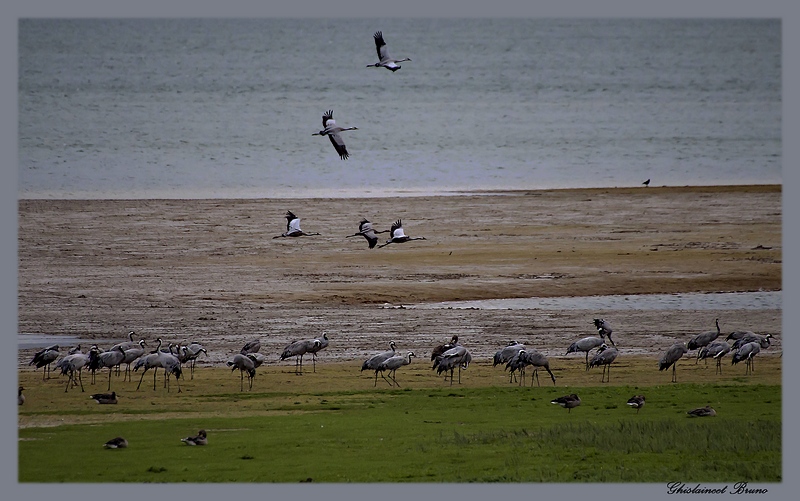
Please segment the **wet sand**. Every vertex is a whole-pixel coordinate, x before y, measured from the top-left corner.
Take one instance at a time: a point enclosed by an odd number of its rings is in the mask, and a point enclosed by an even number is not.
[[[717,317],[723,333],[742,329],[775,336],[769,355],[781,352],[781,310],[656,311],[652,310],[461,310],[404,308],[411,304],[475,299],[695,292],[782,290],[781,186],[723,186],[529,191],[404,198],[225,200],[19,200],[19,333],[68,335],[103,342],[125,339],[129,330],[150,341],[159,337],[170,342],[200,341],[210,354],[201,364],[220,364],[250,339],[260,338],[263,352],[276,360],[283,346],[294,339],[317,337],[325,330],[332,341],[323,358],[352,361],[386,349],[390,340],[422,357],[455,333],[476,357],[488,357],[513,338],[553,356],[562,356],[570,342],[595,333],[591,319],[602,316],[611,322],[621,353],[655,356],[674,342],[713,328]],[[407,235],[427,238],[370,250],[362,237],[344,238],[356,232],[362,216],[383,230],[400,217]],[[285,230],[287,209],[301,217],[303,229],[321,236],[273,239]],[[25,367],[34,350],[20,350],[20,364]]]

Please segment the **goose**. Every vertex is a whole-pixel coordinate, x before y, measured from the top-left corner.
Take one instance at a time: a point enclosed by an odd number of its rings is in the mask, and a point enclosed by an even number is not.
[[[349,235],[346,238],[357,236],[363,236],[367,240],[370,249],[374,248],[378,242],[378,238],[375,234],[388,232],[391,230],[375,230],[373,227],[371,222],[365,218],[360,221],[359,227],[359,231],[355,234]]]
[[[645,395],[636,395],[627,400],[627,405],[628,405],[637,410],[637,415],[641,408],[645,405]]]
[[[568,413],[571,412],[571,409],[580,405],[581,401],[579,397],[575,394],[572,394],[560,397],[553,400],[551,400],[551,404],[556,404],[568,409]]]
[[[198,431],[198,436],[192,436],[180,439],[181,441],[188,445],[194,446],[195,445],[207,445],[208,441],[207,440],[207,435],[206,430],[202,429]]]
[[[116,437],[104,443],[104,448],[110,449],[127,448],[128,446],[128,442],[125,438],[121,437]]]
[[[358,127],[347,127],[345,128],[337,126],[333,117],[333,110],[329,110],[322,116],[323,130],[312,134],[313,135],[328,136],[336,151],[342,160],[348,159],[349,155],[343,140],[340,135],[341,132],[351,130],[358,130]]]
[[[272,238],[291,237],[310,236],[321,235],[318,233],[307,233],[303,231],[300,227],[300,219],[295,214],[288,210],[285,216],[287,220],[287,231]]]
[[[394,72],[402,67],[396,63],[398,63],[412,60],[410,58],[396,59],[391,58],[388,53],[387,47],[382,34],[382,31],[376,31],[373,36],[379,60],[378,63],[367,65],[367,67],[383,67]]]
[[[95,400],[99,404],[117,404],[118,402],[117,396],[115,392],[109,393],[100,393],[91,395],[89,399]]]
[[[716,416],[716,411],[708,405],[701,408],[692,409],[686,413],[691,417],[711,417]]]
[[[392,243],[400,243],[407,242],[413,240],[425,240],[425,237],[410,237],[404,234],[402,226],[402,222],[399,218],[391,227],[390,232],[391,237],[385,243],[377,247],[381,248]]]

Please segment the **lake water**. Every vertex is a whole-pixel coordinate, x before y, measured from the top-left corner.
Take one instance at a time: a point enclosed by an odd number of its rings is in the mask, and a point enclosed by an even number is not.
[[[754,19],[357,19],[22,19],[19,23],[19,138],[18,191],[21,198],[140,198],[374,196],[457,192],[461,190],[637,186],[650,177],[653,186],[766,183],[781,183],[781,21]],[[338,125],[359,127],[343,134],[351,158],[341,161],[327,138],[311,136],[321,128],[321,114],[331,108]],[[393,57],[411,57],[397,72],[365,67],[377,60],[372,33],[381,29]]]

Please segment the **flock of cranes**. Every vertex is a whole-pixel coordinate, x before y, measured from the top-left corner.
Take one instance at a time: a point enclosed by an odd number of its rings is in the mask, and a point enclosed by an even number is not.
[[[195,360],[202,355],[209,355],[201,343],[177,344],[169,343],[165,349],[161,338],[156,339],[157,346],[150,352],[146,351],[147,342],[143,339],[135,340],[131,330],[128,341],[119,343],[104,351],[94,344],[86,354],[80,351],[80,344],[61,357],[58,345],[49,346],[36,353],[28,364],[42,369],[46,379],[52,363],[67,378],[65,391],[78,386],[85,392],[81,375],[84,369],[90,371],[93,385],[97,371],[108,370],[107,393],[92,394],[91,398],[101,404],[116,404],[118,396],[112,389],[112,376],[120,373],[122,364],[127,366],[122,376],[130,381],[130,365],[135,373],[142,370],[136,390],[140,389],[146,373],[153,369],[153,390],[157,389],[157,371],[162,368],[166,391],[170,392],[170,381],[173,375],[181,393],[180,379],[185,377],[185,366],[193,379]],[[672,370],[672,382],[677,382],[677,364],[690,350],[696,350],[695,363],[712,357],[717,363],[716,372],[721,373],[721,359],[732,352],[732,365],[745,361],[745,375],[752,373],[754,356],[771,345],[771,334],[760,335],[750,331],[733,331],[722,341],[718,318],[715,330],[700,333],[686,342],[677,342],[667,348],[658,361],[659,371]],[[492,366],[504,366],[509,373],[509,383],[525,384],[527,368],[532,367],[530,384],[540,386],[538,371],[543,368],[556,386],[556,377],[545,354],[520,342],[510,341],[496,352],[492,359]],[[582,338],[570,344],[564,356],[582,351],[585,355],[585,371],[602,366],[601,384],[610,382],[611,367],[621,353],[611,337],[612,328],[605,319],[593,319],[598,335]],[[451,384],[461,383],[462,372],[468,369],[474,357],[459,341],[458,335],[453,335],[449,341],[433,348],[431,354],[432,369]],[[374,387],[379,376],[391,386],[400,387],[396,371],[410,364],[417,355],[412,351],[399,353],[395,341],[390,341],[388,350],[369,357],[362,364],[361,371],[374,371]],[[225,363],[233,371],[240,371],[240,391],[244,391],[244,380],[247,375],[248,390],[252,390],[257,368],[268,362],[268,357],[260,352],[261,344],[257,338],[246,344]],[[286,345],[279,355],[278,361],[295,358],[294,373],[303,375],[303,358],[310,354],[312,361],[312,370],[316,373],[316,359],[319,352],[328,347],[330,339],[324,331],[319,337],[294,341]],[[638,411],[644,404],[643,396],[640,401],[629,401]],[[20,406],[24,401],[23,387],[19,387]]]

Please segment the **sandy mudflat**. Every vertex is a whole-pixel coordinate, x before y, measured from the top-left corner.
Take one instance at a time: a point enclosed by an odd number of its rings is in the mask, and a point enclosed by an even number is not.
[[[386,348],[389,339],[421,356],[456,333],[476,357],[488,357],[512,338],[552,355],[562,355],[570,341],[595,333],[590,320],[601,315],[615,326],[614,338],[623,353],[656,355],[673,342],[712,328],[718,316],[723,331],[748,330],[777,337],[769,353],[781,351],[781,310],[679,311],[642,310],[590,311],[414,309],[398,306],[441,301],[514,297],[781,290],[781,186],[559,190],[402,198],[263,200],[21,200],[19,204],[19,332],[66,335],[102,341],[123,339],[130,329],[147,340],[200,341],[209,349],[208,363],[223,362],[247,340],[260,338],[263,352],[275,357],[290,340],[315,337],[326,331],[332,340],[324,356],[339,360],[358,359]],[[370,250],[362,237],[349,238],[363,216],[383,230],[402,217],[406,234],[427,239]],[[286,209],[302,217],[302,229],[322,236],[272,239],[284,230]],[[27,363],[33,350],[20,352],[20,363]]]

